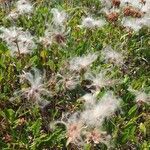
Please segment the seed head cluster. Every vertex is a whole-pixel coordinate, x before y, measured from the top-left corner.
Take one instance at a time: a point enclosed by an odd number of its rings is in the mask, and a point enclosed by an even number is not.
[[[135,31],[130,33],[132,34],[136,33],[144,27],[150,27],[150,0],[100,0],[100,9],[97,17],[89,13],[81,12],[82,16],[74,23],[73,18],[79,13],[74,13],[74,8],[73,10],[57,8],[53,8],[48,11],[49,16],[45,17],[44,12],[41,17],[45,18],[45,24],[39,27],[39,29],[32,28],[32,19],[38,22],[41,21],[31,17],[37,11],[33,6],[35,5],[27,0],[18,0],[14,5],[14,9],[10,11],[3,21],[10,22],[10,26],[5,27],[3,26],[0,27],[0,37],[2,44],[6,45],[10,57],[10,61],[17,59],[20,63],[18,69],[15,64],[10,64],[12,70],[12,65],[20,75],[16,77],[18,79],[15,84],[19,85],[17,89],[14,88],[12,92],[12,98],[10,98],[10,102],[15,102],[16,99],[20,99],[23,104],[26,103],[33,104],[37,106],[43,111],[45,107],[52,103],[54,108],[59,110],[57,111],[61,113],[58,108],[62,108],[63,111],[61,119],[57,118],[48,122],[56,127],[62,124],[66,127],[65,132],[66,142],[66,146],[73,144],[82,149],[86,144],[90,144],[94,146],[101,143],[110,148],[114,136],[111,132],[104,128],[105,122],[109,123],[109,120],[113,119],[119,114],[122,109],[123,95],[124,89],[119,90],[114,88],[119,85],[122,87],[126,87],[126,82],[130,82],[121,71],[125,67],[130,70],[130,65],[126,66],[128,54],[126,50],[127,46],[121,41],[128,35],[129,31]],[[135,104],[146,105],[150,103],[150,97],[149,93],[142,89],[140,90],[135,90],[131,87],[127,87],[129,92],[135,96],[134,101]],[[113,34],[109,30],[116,27],[117,25],[117,30],[122,30],[126,33],[119,39],[120,43],[115,43],[108,39]],[[19,122],[19,126],[27,122],[26,121],[23,117]],[[22,21],[27,18],[26,23],[22,28],[21,26]],[[27,57],[29,61],[29,65],[24,65]],[[65,101],[66,106],[60,106],[61,102]],[[126,39],[125,44],[130,43],[130,39]],[[120,78],[125,78],[121,86]],[[104,37],[105,41],[101,44],[100,42]],[[104,34],[103,29],[110,33]],[[99,37],[96,44],[95,36]],[[94,41],[88,45],[88,40]],[[78,45],[76,46],[72,45],[72,41]],[[71,52],[75,49],[75,53],[73,56]],[[79,38],[80,34],[83,35],[83,39]],[[129,65],[132,60],[128,59]],[[80,44],[82,40],[85,44]],[[6,140],[10,136],[3,138]],[[70,103],[71,107],[67,107]],[[115,47],[116,44],[120,46]],[[68,50],[69,45],[71,48]],[[76,33],[73,33],[74,29]],[[117,33],[120,31],[114,31]],[[19,19],[21,23],[19,24]]]

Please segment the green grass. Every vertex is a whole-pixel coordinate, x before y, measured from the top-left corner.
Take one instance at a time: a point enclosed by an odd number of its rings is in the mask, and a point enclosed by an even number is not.
[[[14,25],[18,27],[23,27],[24,30],[28,29],[34,36],[39,37],[43,35],[46,28],[45,22],[51,24],[52,15],[50,11],[53,8],[59,8],[65,10],[69,15],[69,20],[67,23],[67,29],[71,30],[66,36],[66,47],[55,43],[49,48],[45,48],[41,45],[38,46],[31,55],[24,55],[19,58],[11,56],[5,42],[0,39],[0,149],[5,150],[41,150],[48,149],[56,150],[69,149],[67,150],[77,149],[76,145],[70,145],[66,148],[66,141],[65,128],[58,125],[53,131],[50,127],[50,123],[53,121],[61,118],[63,112],[74,112],[81,109],[83,105],[76,100],[86,93],[86,90],[81,86],[75,90],[63,92],[61,91],[57,92],[53,91],[55,96],[47,99],[52,103],[44,111],[30,101],[19,99],[11,103],[10,99],[15,91],[27,86],[27,85],[19,83],[19,75],[22,74],[22,70],[29,70],[34,67],[46,72],[46,81],[50,80],[53,74],[66,69],[65,64],[69,59],[75,56],[81,56],[90,52],[96,52],[100,55],[102,49],[105,45],[110,45],[115,49],[123,53],[125,58],[125,66],[121,67],[114,67],[112,71],[113,77],[123,81],[119,84],[110,88],[102,89],[99,94],[102,95],[106,90],[111,90],[122,99],[121,110],[114,115],[110,119],[105,121],[104,128],[108,133],[112,135],[113,145],[112,149],[129,150],[127,149],[148,150],[150,147],[150,143],[149,139],[150,133],[150,112],[149,105],[143,104],[138,107],[134,100],[134,96],[127,90],[130,85],[135,89],[144,89],[148,93],[150,90],[150,67],[149,63],[150,59],[150,29],[145,27],[137,33],[128,34],[128,32],[120,27],[120,22],[116,24],[107,23],[103,28],[90,30],[91,29],[81,29],[76,26],[81,24],[82,16],[85,16],[89,14],[95,14],[92,16],[99,18],[104,18],[100,11],[101,6],[99,0],[74,0],[70,1],[66,0],[48,1],[49,0],[35,4],[36,7],[30,19],[26,16],[20,16],[16,22],[12,22],[5,19],[4,17],[7,13],[4,8],[0,12],[0,25],[2,26],[9,27]],[[96,62],[94,62],[91,68],[98,71],[102,69],[110,68],[111,64],[107,64],[102,60],[101,56],[99,56]],[[99,144],[95,146],[88,144],[84,149],[98,150],[101,149],[107,149],[105,145]],[[19,122],[21,118],[25,118],[23,122]]]

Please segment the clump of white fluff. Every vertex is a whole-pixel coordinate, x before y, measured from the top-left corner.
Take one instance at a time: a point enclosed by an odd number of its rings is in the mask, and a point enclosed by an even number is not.
[[[111,46],[106,46],[102,51],[101,53],[103,57],[107,63],[112,63],[118,66],[123,65],[123,61],[124,63],[123,59],[124,60],[123,54],[116,51],[111,48]]]
[[[83,19],[81,24],[80,27],[87,28],[97,28],[95,27],[99,28],[97,27],[103,27],[105,25],[105,21],[101,19],[97,20],[96,20],[91,17],[87,17]]]
[[[8,47],[11,51],[12,56],[13,55],[17,53],[23,54],[32,53],[32,50],[36,48],[36,45],[34,41],[34,38],[29,31],[23,31],[23,29],[22,28],[18,28],[14,26],[15,27],[6,28],[2,27],[1,29],[0,27],[0,31],[3,33],[0,34],[0,38],[2,38],[2,40],[6,42]]]
[[[137,91],[139,90],[135,90],[131,87],[129,87],[128,90],[135,95],[135,101],[138,103],[143,103],[141,102],[149,104],[150,102],[150,95],[146,93],[142,90]]]
[[[87,69],[87,67],[93,63],[97,58],[98,57],[97,53],[88,53],[90,54],[79,57],[75,57],[70,60],[69,64],[70,66],[69,65],[70,70],[77,71],[79,71],[83,69]]]

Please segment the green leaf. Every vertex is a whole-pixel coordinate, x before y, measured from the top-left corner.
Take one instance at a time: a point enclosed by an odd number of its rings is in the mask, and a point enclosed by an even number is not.
[[[36,120],[30,128],[30,129],[33,133],[33,134],[35,137],[39,135],[40,133],[41,126],[42,122],[41,124],[41,119],[37,119],[39,120]]]
[[[46,50],[42,50],[40,54],[40,56],[44,59],[45,59],[47,55],[47,51]]]
[[[129,116],[136,112],[137,108],[137,105],[135,105],[129,110],[128,114]]]
[[[7,109],[6,111],[5,109],[5,113],[6,117],[10,123],[13,123],[15,120],[15,111],[12,109]]]
[[[34,56],[30,59],[29,63],[34,64],[36,64],[38,61],[38,56],[34,55],[36,56]]]
[[[140,123],[139,127],[142,133],[143,132],[145,136],[146,134],[146,128],[144,124],[142,123]]]
[[[85,150],[91,150],[91,144],[85,144],[84,149]]]

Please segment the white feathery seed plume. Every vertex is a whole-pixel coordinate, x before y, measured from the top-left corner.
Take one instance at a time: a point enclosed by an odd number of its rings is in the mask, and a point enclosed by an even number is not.
[[[105,143],[103,144],[107,145],[108,148],[110,143],[111,137],[111,136],[106,133],[108,132],[102,131],[98,128],[94,128],[93,130],[85,132],[86,139],[85,140],[86,143],[94,142],[94,144]]]
[[[92,28],[90,29],[94,28],[103,27],[105,25],[105,21],[101,19],[97,20],[96,20],[91,17],[85,17],[87,18],[83,18],[81,26],[80,24],[79,27],[84,28]]]
[[[54,43],[60,44],[64,46],[66,45],[65,42],[65,36],[69,33],[69,29],[67,32],[65,26],[63,26],[60,28],[56,26],[57,27],[51,27],[51,26],[47,28],[44,33],[44,36],[43,36],[39,38],[39,43],[42,43],[43,46],[47,48],[48,46],[52,46],[50,45]]]
[[[127,28],[134,30],[136,32],[138,32],[142,27],[142,22],[141,24],[142,18],[123,18],[122,21],[122,25]]]
[[[81,120],[80,119],[78,115],[80,115],[77,112],[75,113],[71,115],[70,115],[67,113],[62,115],[62,117],[60,121],[56,121],[55,120],[54,125],[57,124],[61,124],[65,125],[66,129],[66,135],[67,139],[66,146],[70,144],[71,143],[72,143],[79,146],[83,145],[84,143],[83,139],[81,135],[83,133],[81,133],[82,131],[85,127]]]
[[[69,65],[70,70],[75,71],[81,71],[83,69],[87,69],[88,65],[89,66],[97,59],[98,55],[97,53],[88,53],[90,54],[79,57],[75,57],[70,60],[69,64],[70,66]]]
[[[150,104],[150,94],[145,93],[143,90],[141,90],[137,91],[139,90],[135,90],[131,87],[129,87],[128,90],[129,91],[133,94],[135,95],[135,100],[137,103],[141,103],[141,102],[145,103]]]
[[[43,99],[43,96],[51,96],[51,92],[46,89],[46,85],[42,82],[44,82],[43,79],[43,78],[39,70],[35,68],[33,68],[33,73],[29,72],[25,72],[21,75],[20,76],[21,82],[28,82],[29,86],[30,87],[23,88],[19,91],[17,91],[13,94],[16,96],[20,96],[19,97],[23,96],[28,99],[26,100],[31,100],[36,103],[38,104],[42,107],[44,107],[48,102],[47,100]],[[15,98],[14,96],[13,100]]]
[[[120,53],[112,49],[111,46],[106,46],[103,50],[102,48],[102,53],[101,51],[102,56],[105,60],[107,63],[112,63],[118,66],[123,65],[124,60],[123,62],[124,57],[123,57],[122,53]]]
[[[89,93],[85,94],[85,95],[81,97],[81,101],[83,98],[84,102],[85,108],[88,109],[94,106],[96,102],[96,96],[90,93]]]
[[[105,118],[108,118],[115,113],[115,111],[119,108],[120,104],[120,100],[116,98],[112,92],[110,91],[108,91],[101,99],[99,102],[95,103],[95,104],[92,108],[88,109],[87,109],[81,113],[81,119],[85,121],[87,125],[92,126],[102,126],[102,124]]]
[[[51,11],[53,15],[53,18],[52,22],[57,26],[63,26],[67,19],[67,14],[63,11],[58,10],[57,8],[53,8]]]
[[[16,3],[16,7],[17,11],[21,14],[31,13],[33,9],[33,7],[28,0],[20,0]]]
[[[23,29],[22,28],[18,28],[14,26],[14,27],[7,28],[1,27],[0,30],[2,33],[0,34],[0,38],[2,38],[2,40],[6,42],[8,47],[10,50],[12,55],[16,54],[17,53],[23,54],[32,53],[32,50],[36,48],[36,44],[34,42],[34,38],[30,33],[29,31],[23,31]]]
[[[129,5],[134,7],[137,8],[141,8],[142,4],[140,1],[141,0],[121,0],[121,6]]]
[[[110,78],[112,77],[107,76],[107,74],[108,70],[101,70],[103,71],[99,71],[101,72],[97,74],[92,72],[86,72],[85,75],[85,79],[90,81],[93,82],[89,85],[87,85],[88,88],[95,87],[97,92],[99,90],[102,88],[107,86],[111,86],[115,84],[115,83],[118,81]]]
[[[106,144],[108,147],[111,137],[110,135],[107,135],[107,133],[101,130],[102,125],[105,118],[108,118],[115,113],[115,112],[120,106],[120,100],[115,97],[111,91],[109,91],[103,96],[99,102],[96,102],[96,98],[95,96],[91,94],[87,94],[80,98],[85,100],[85,106],[86,106],[84,110],[79,112],[75,112],[75,113],[69,116],[69,112],[65,115],[63,115],[61,120],[59,121],[54,122],[54,124],[64,124],[66,127],[66,136],[68,140],[67,141],[67,146],[69,143],[73,143],[78,146],[84,146],[85,143],[94,142],[95,144],[102,143]]]
[[[5,18],[10,19],[15,19],[15,20],[20,16],[18,15],[22,15],[27,14],[25,15],[30,14],[31,14],[33,10],[33,5],[27,0],[20,0],[16,2],[16,6],[15,10],[11,11],[9,15],[8,13],[8,16]]]
[[[58,81],[57,84],[58,87],[62,86],[64,89],[72,90],[76,88],[76,86],[80,83],[79,76],[74,74],[67,73],[63,74],[58,73],[56,76]]]
[[[109,8],[110,9],[112,4],[111,1],[112,0],[100,0],[101,3],[105,8]]]

